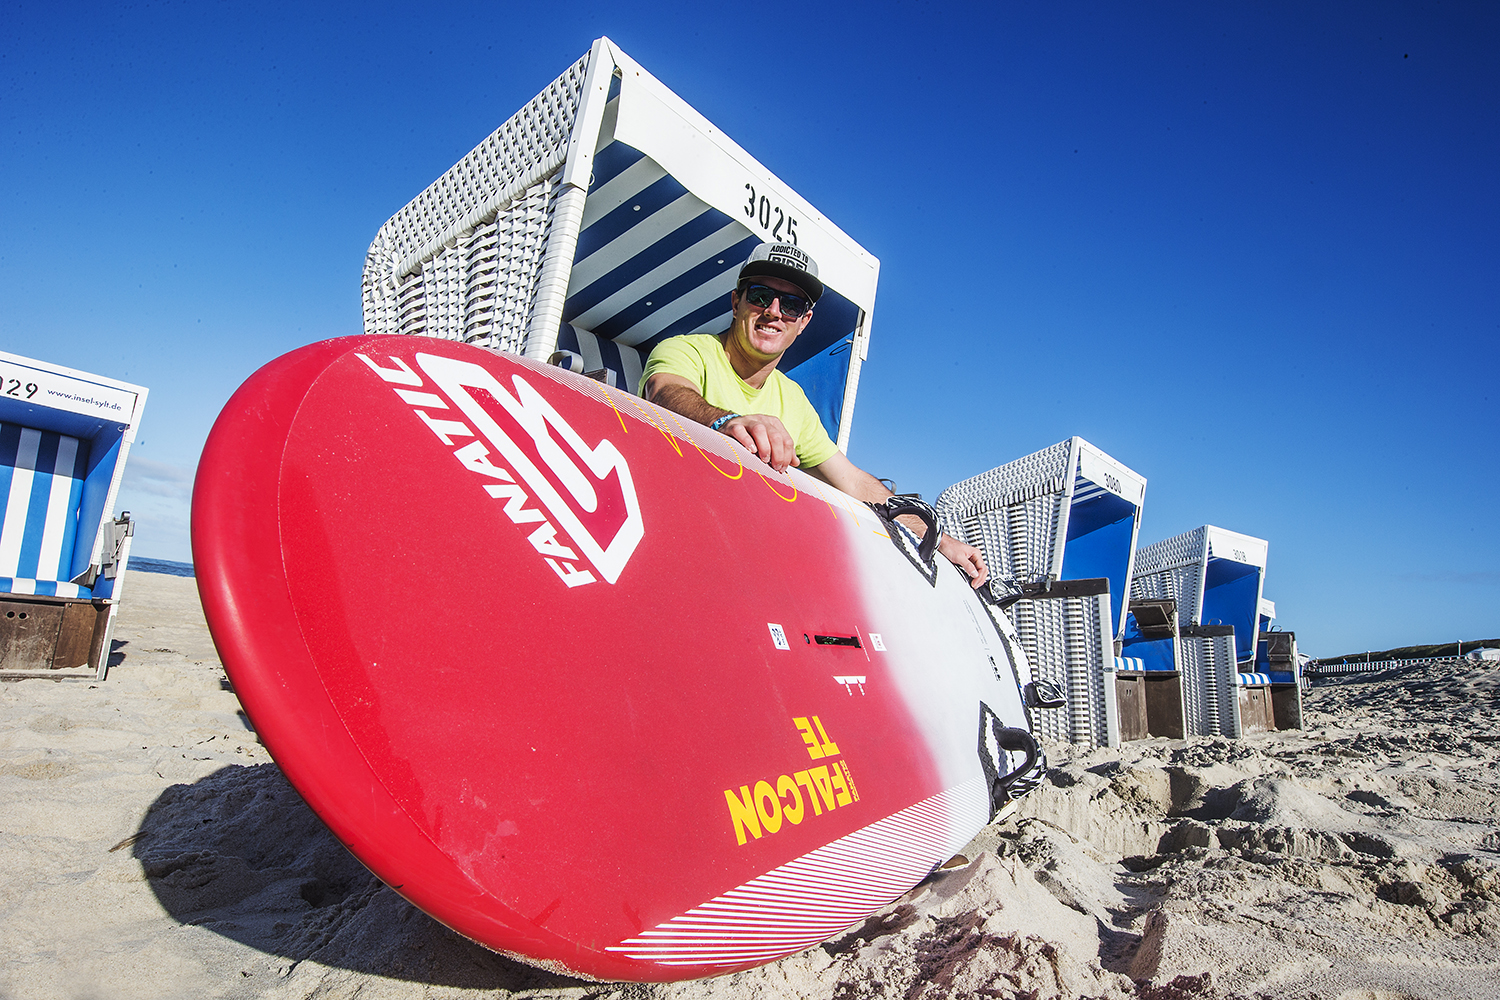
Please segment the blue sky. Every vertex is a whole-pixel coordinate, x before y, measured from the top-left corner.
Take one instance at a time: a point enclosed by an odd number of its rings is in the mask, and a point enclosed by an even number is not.
[[[849,452],[857,464],[931,498],[946,485],[1078,433],[1148,478],[1143,544],[1210,522],[1271,541],[1266,593],[1312,654],[1500,635],[1500,433],[1500,193],[1500,7],[1490,3],[810,4],[793,18],[767,8],[689,4],[5,4],[0,15],[0,348],[148,385],[152,393],[121,501],[139,517],[137,554],[187,560],[187,496],[200,447],[223,401],[258,366],[306,342],[360,331],[359,279],[364,253],[380,224],[606,34],[880,258],[882,278]]]

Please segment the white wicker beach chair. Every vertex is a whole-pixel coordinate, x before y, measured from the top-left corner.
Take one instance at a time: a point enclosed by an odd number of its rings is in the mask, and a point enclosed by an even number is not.
[[[128,557],[132,525],[127,514],[114,519],[116,497],[148,391],[142,387],[0,351],[0,499],[4,503],[0,531],[0,669],[9,674],[92,665],[99,680],[107,675],[110,639]]]
[[[866,357],[879,262],[774,175],[604,37],[584,57],[381,227],[368,252],[362,281],[366,333],[418,334],[465,341],[546,361],[558,355],[626,391],[636,392],[644,361],[658,341],[678,333],[718,332],[729,326],[729,293],[748,252],[761,241],[794,242],[814,257],[827,290],[807,327],[781,365],[803,387],[839,448],[847,448],[861,361]]]
[[[1239,737],[1245,730],[1241,707],[1272,701],[1272,693],[1257,681],[1245,681],[1240,672],[1254,673],[1268,545],[1267,541],[1209,525],[1144,547],[1138,554],[1131,584],[1131,599],[1168,598],[1176,602],[1180,627],[1180,659],[1188,734]]]
[[[981,549],[991,570],[991,591],[1008,609],[1036,677],[1060,687],[1067,700],[1067,711],[1036,712],[1036,728],[1046,738],[1096,745],[1118,745],[1120,738],[1114,681],[1116,648],[1126,609],[1128,588],[1146,479],[1082,439],[1076,437],[948,487],[935,504],[946,532]],[[1077,585],[1084,580],[1097,581],[1097,586]]]

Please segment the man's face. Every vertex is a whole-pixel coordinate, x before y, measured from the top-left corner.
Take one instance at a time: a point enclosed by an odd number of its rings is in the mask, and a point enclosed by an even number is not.
[[[731,293],[733,314],[732,333],[742,349],[754,357],[762,360],[778,357],[787,350],[810,321],[812,314],[811,308],[796,320],[790,320],[782,314],[780,300],[775,298],[767,307],[758,307],[750,303],[744,294],[737,290]],[[790,293],[806,299],[806,293],[793,283],[775,277],[757,276],[746,281],[766,286],[778,292]]]

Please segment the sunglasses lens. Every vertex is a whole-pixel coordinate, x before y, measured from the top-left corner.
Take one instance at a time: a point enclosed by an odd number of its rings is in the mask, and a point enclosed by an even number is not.
[[[745,291],[746,297],[751,304],[758,308],[768,308],[775,297],[774,291],[766,286],[756,285],[749,285]]]
[[[778,293],[769,287],[761,285],[749,285],[745,290],[745,298],[757,308],[769,308],[773,300],[780,299],[780,312],[785,318],[794,320],[799,318],[808,310],[809,306],[805,299],[790,293]]]

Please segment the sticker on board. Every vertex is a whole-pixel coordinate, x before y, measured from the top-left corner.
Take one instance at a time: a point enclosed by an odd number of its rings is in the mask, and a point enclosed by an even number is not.
[[[768,628],[773,639],[773,643],[777,649],[789,651],[790,647],[784,630],[781,625],[773,623],[768,623]]]

